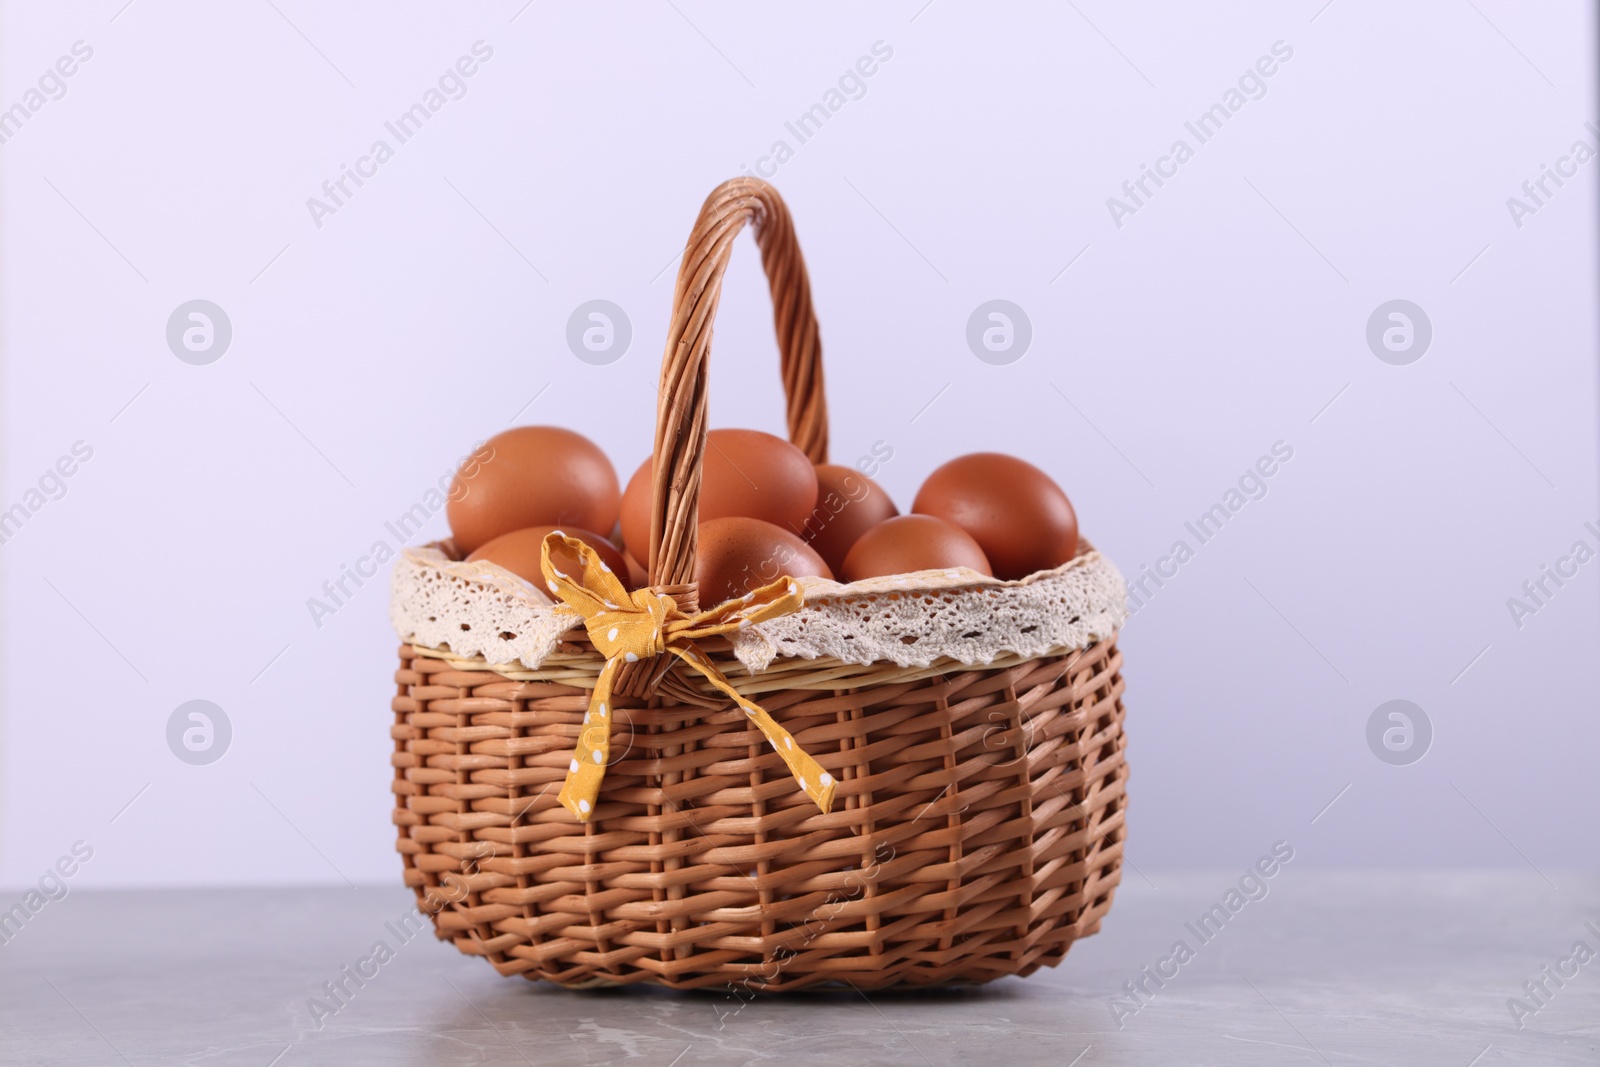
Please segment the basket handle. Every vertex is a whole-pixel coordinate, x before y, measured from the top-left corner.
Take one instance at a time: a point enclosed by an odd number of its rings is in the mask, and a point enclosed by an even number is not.
[[[685,612],[699,608],[695,575],[700,478],[706,439],[708,360],[723,280],[735,238],[747,222],[753,223],[772,297],[791,441],[815,463],[827,462],[828,430],[819,333],[811,300],[809,280],[788,209],[774,187],[758,178],[740,177],[722,183],[705,200],[688,240],[676,284],[661,372],[655,437],[649,570],[651,588],[674,597]]]

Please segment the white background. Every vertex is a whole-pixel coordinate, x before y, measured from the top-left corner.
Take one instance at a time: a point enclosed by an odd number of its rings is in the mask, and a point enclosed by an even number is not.
[[[613,12],[524,0],[462,5],[106,2],[0,5],[0,106],[10,107],[79,39],[94,56],[1,150],[6,507],[79,439],[94,456],[4,547],[4,780],[0,883],[25,884],[81,838],[95,847],[81,884],[398,883],[387,782],[394,647],[381,580],[316,627],[306,604],[480,439],[516,421],[569,424],[598,440],[626,478],[647,450],[675,257],[705,193],[787,139],[796,153],[773,177],[796,214],[823,328],[835,458],[847,463],[882,439],[895,450],[880,479],[905,507],[928,470],[965,450],[1006,450],[1045,466],[1074,498],[1086,533],[1132,577],[1280,439],[1295,457],[1126,627],[1131,782],[1128,857],[1145,877],[1184,867],[1241,867],[1283,838],[1307,867],[1507,867],[1528,876],[1597,865],[1600,561],[1590,564],[1519,630],[1505,603],[1598,520],[1594,162],[1518,229],[1505,206],[1596,119],[1588,6],[1505,2],[984,5],[943,0],[779,10],[678,0]],[[743,241],[729,275],[713,363],[713,423],[783,431],[769,305],[752,242]],[[1115,226],[1105,203],[1281,39],[1294,56],[1138,213]],[[481,39],[494,56],[338,213],[315,225],[305,203]],[[216,301],[233,321],[232,347],[210,367],[180,363],[164,342],[167,316],[194,297]],[[1035,340],[1015,365],[982,364],[963,340],[968,314],[995,296],[1027,309]],[[600,297],[631,315],[634,345],[614,366],[584,365],[563,340],[571,310]],[[1420,362],[1391,367],[1366,347],[1367,316],[1394,297],[1423,306],[1436,334]],[[1368,715],[1394,697],[1423,706],[1435,735],[1420,763],[1389,767],[1367,748]],[[168,715],[196,697],[225,708],[234,738],[221,762],[192,768],[166,748]],[[784,130],[880,40],[894,55],[808,144]]]

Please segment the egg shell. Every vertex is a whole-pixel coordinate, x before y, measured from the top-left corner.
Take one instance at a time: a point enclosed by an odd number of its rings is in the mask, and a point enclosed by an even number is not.
[[[571,526],[535,526],[504,534],[483,545],[466,557],[468,562],[486,560],[496,563],[542,589],[546,586],[541,567],[543,542],[547,535],[558,530],[567,536],[576,538],[592,548],[620,580],[627,582],[627,564],[622,553],[611,541],[591,531]]]
[[[630,590],[645,588],[649,583],[647,567],[637,561],[630,551],[624,549],[623,553],[627,574],[626,584]]]
[[[765,432],[743,429],[715,429],[707,434],[701,477],[698,518],[701,523],[725,517],[753,517],[791,531],[802,532],[818,501],[818,475],[807,457],[793,444]],[[651,511],[651,461],[644,462],[629,481],[620,503],[624,545],[640,560],[648,560]]]
[[[796,445],[774,435],[750,429],[719,429],[708,432],[703,466],[699,511],[699,522],[734,516],[759,519],[790,531],[800,531],[816,505],[819,484],[814,465]]]
[[[620,491],[615,471],[604,453],[584,436],[560,427],[532,426],[510,429],[492,437],[463,463],[452,484],[446,510],[457,551],[469,554],[502,534],[542,525],[609,531],[618,518]]]
[[[648,561],[650,549],[648,542],[650,533],[651,479],[652,461],[648,458],[635,470],[620,498],[620,524],[623,547],[638,561]]]
[[[998,578],[1010,581],[1059,566],[1076,556],[1078,545],[1078,521],[1068,497],[1045,472],[1021,459],[998,453],[974,453],[954,459],[935,470],[921,486],[913,506],[913,512],[942,518],[964,529],[983,548]]]
[[[931,516],[915,514],[891,518],[869,529],[858,539],[846,558],[841,572],[846,582],[853,582],[875,577],[908,573],[914,571],[965,567],[987,576],[992,575],[990,562],[977,542],[968,534],[953,524]]]
[[[844,561],[850,549],[867,530],[900,513],[887,492],[876,483],[852,467],[825,464],[815,467],[819,488],[816,506],[804,524],[802,535],[836,573],[841,573]]]
[[[831,579],[834,574],[820,555],[793,533],[761,520],[732,515],[702,523],[697,532],[696,575],[701,607],[708,608],[729,599],[742,596],[783,576],[794,577],[817,576]]]

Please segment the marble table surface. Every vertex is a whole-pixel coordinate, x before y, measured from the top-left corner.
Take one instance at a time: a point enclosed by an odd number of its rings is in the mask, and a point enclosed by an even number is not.
[[[316,1013],[308,1002],[381,939],[397,943],[385,924],[408,912],[412,899],[399,888],[75,892],[42,908],[0,947],[0,1063],[43,1067],[70,1064],[302,1067],[306,1065],[641,1065],[647,1067],[753,1064],[818,1067],[894,1064],[1092,1067],[1111,1064],[1381,1064],[1385,1065],[1600,1064],[1600,956],[1584,965],[1573,953],[1577,941],[1600,953],[1600,876],[1549,872],[1331,874],[1287,870],[1205,943],[1186,927],[1235,885],[1236,874],[1129,877],[1099,934],[1077,943],[1061,967],[977,989],[938,993],[824,993],[745,1002],[721,992],[686,994],[644,989],[573,992],[508,978],[425,934],[397,945],[390,960],[334,1014]],[[1180,939],[1193,953],[1162,986],[1132,1002],[1122,988],[1169,954]]]

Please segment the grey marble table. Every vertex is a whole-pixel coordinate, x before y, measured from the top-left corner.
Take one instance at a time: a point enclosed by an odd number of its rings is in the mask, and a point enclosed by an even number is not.
[[[313,1064],[525,1065],[620,1064],[671,1067],[770,1063],[787,1067],[979,1063],[1089,1067],[1110,1064],[1572,1064],[1600,1064],[1600,957],[1582,966],[1572,954],[1576,941],[1600,951],[1600,877],[1557,874],[1329,874],[1287,870],[1203,943],[1188,925],[1225,895],[1236,874],[1126,881],[1101,933],[1078,943],[1060,968],[978,989],[930,994],[815,994],[745,1003],[725,994],[632,989],[577,993],[505,978],[426,934],[401,942],[387,924],[408,912],[410,896],[392,888],[75,893],[45,906],[0,947],[0,1064],[95,1064],[297,1067]],[[331,1016],[308,1004],[383,939],[393,956]],[[1172,977],[1134,1002],[1122,990],[1183,940],[1193,952]],[[1537,998],[1525,985],[1543,981]]]

